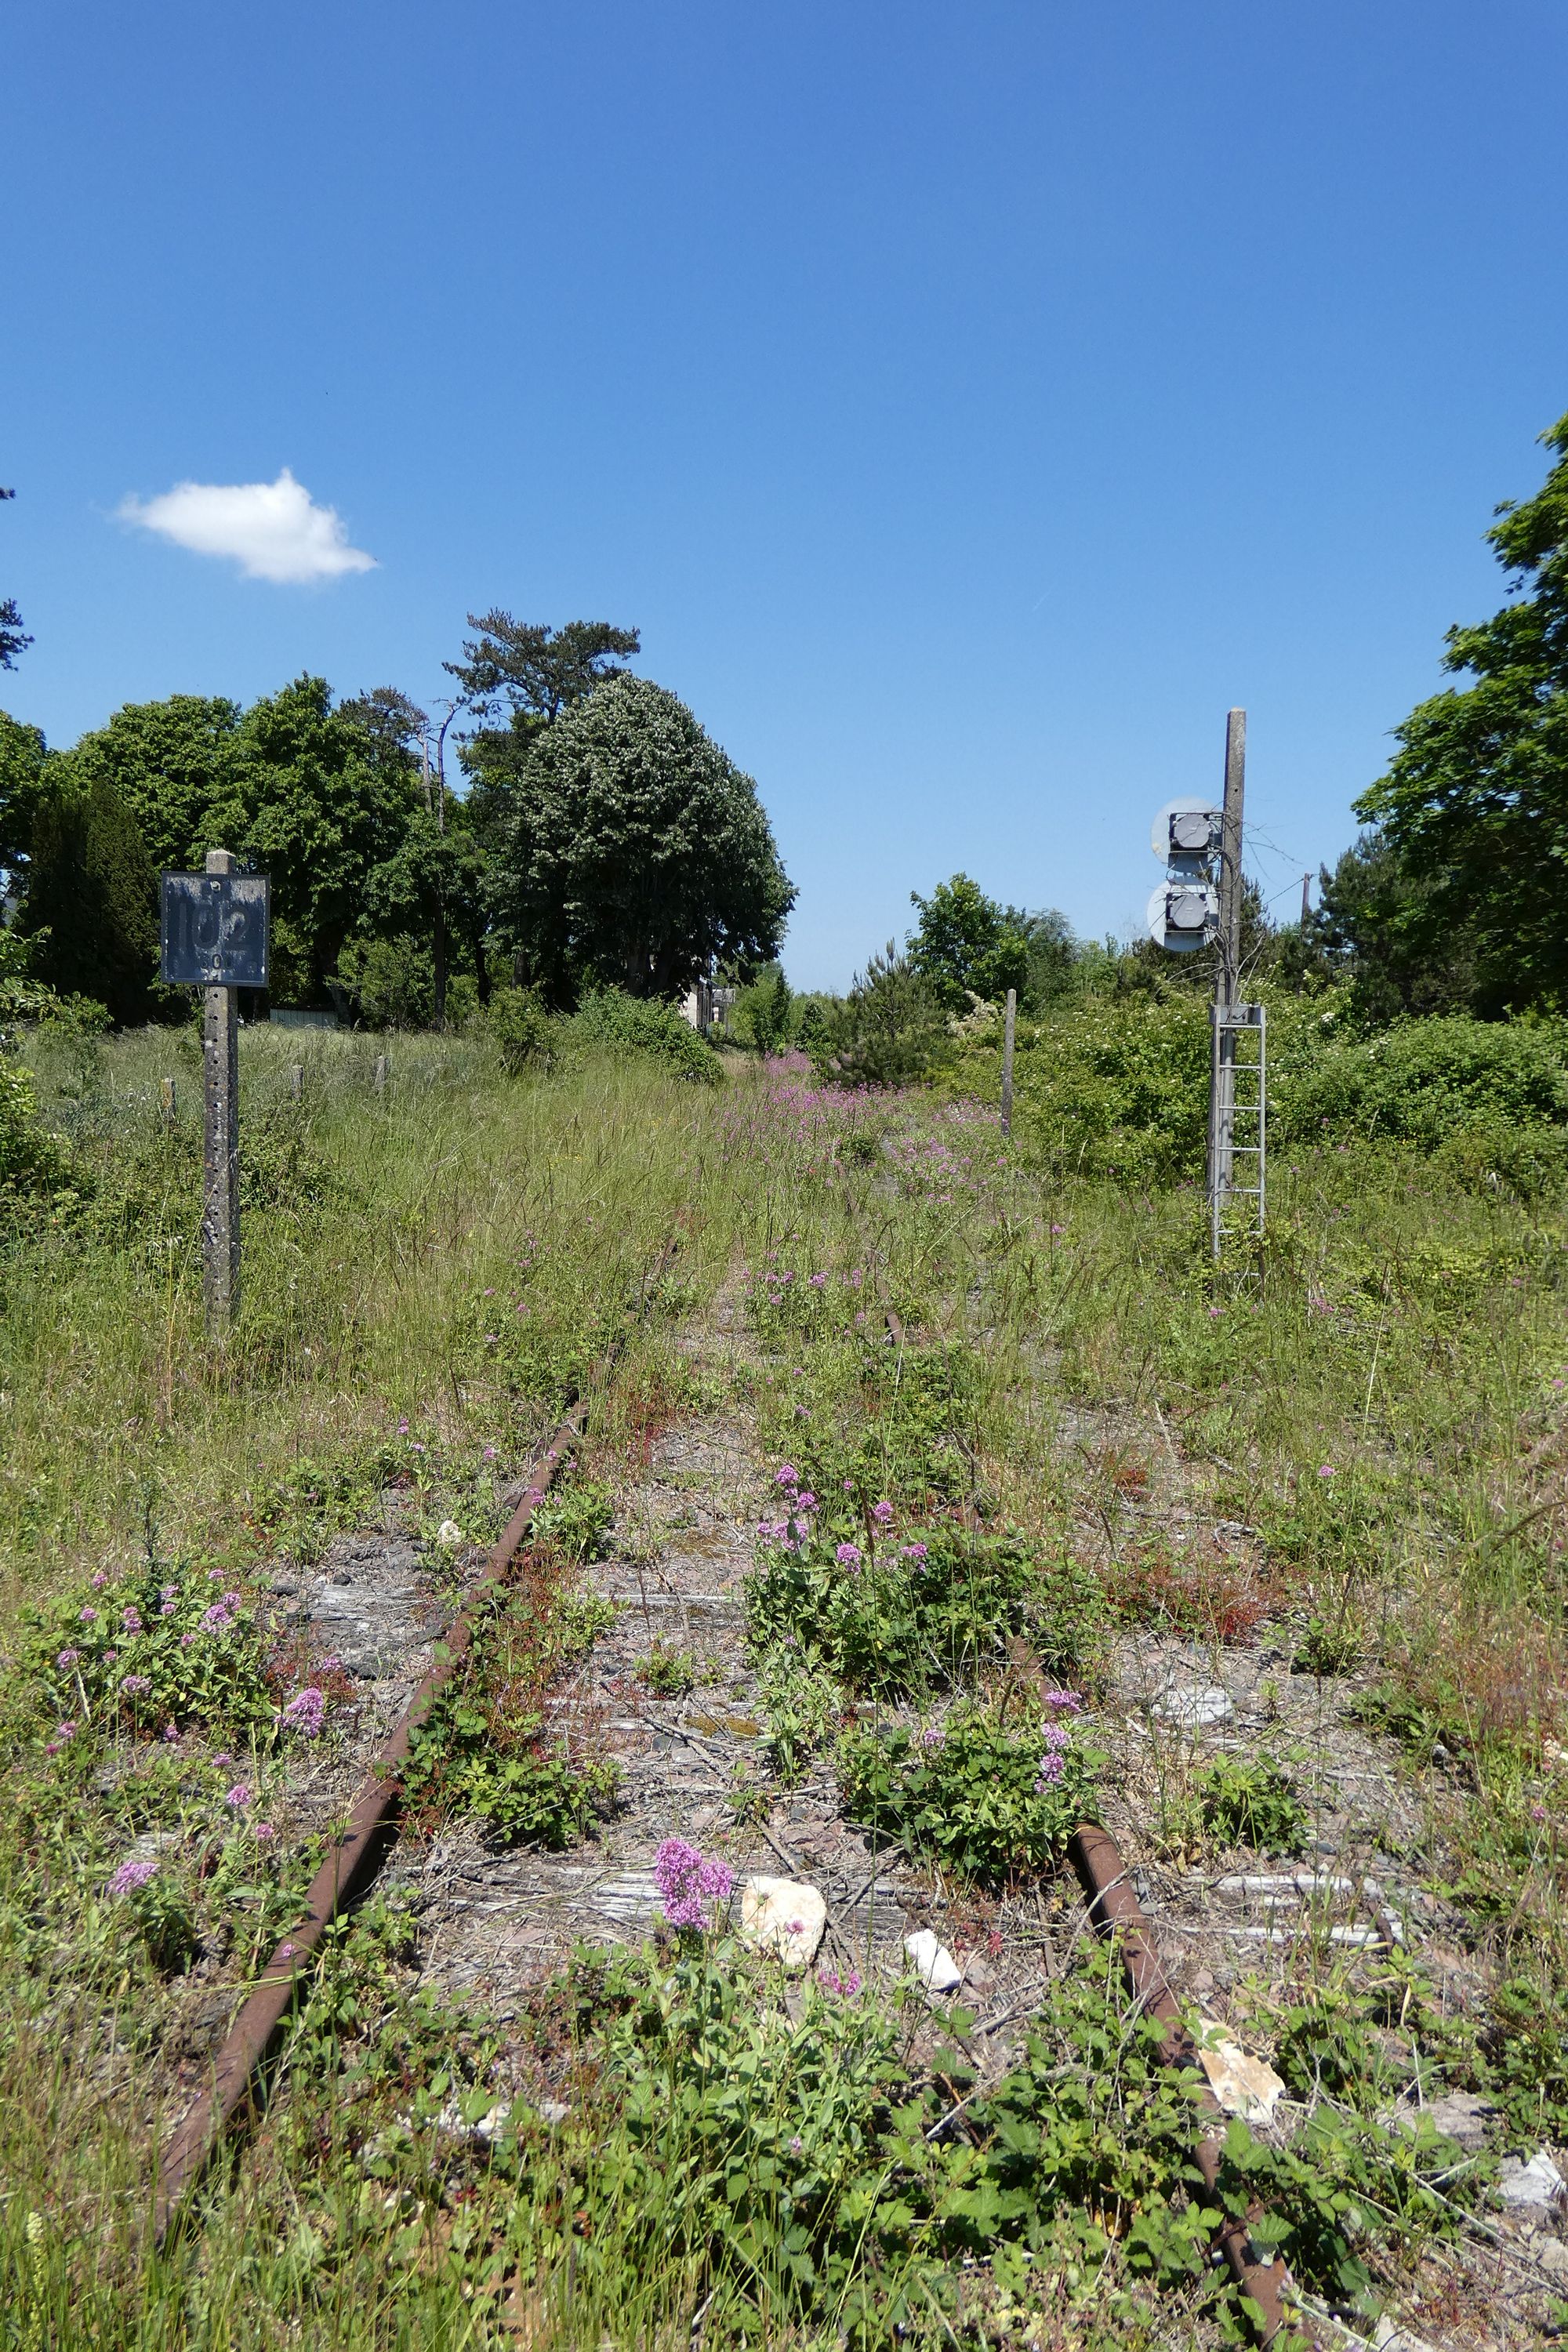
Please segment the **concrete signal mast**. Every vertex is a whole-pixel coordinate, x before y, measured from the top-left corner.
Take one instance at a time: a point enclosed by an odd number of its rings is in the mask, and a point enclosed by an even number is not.
[[[1206,1179],[1213,1255],[1218,1260],[1226,1236],[1263,1231],[1266,1193],[1266,1008],[1238,999],[1246,713],[1233,709],[1227,719],[1223,801],[1218,806],[1192,795],[1168,802],[1155,818],[1151,846],[1166,863],[1166,877],[1150,898],[1147,919],[1152,940],[1168,952],[1187,953],[1209,945],[1215,949]]]

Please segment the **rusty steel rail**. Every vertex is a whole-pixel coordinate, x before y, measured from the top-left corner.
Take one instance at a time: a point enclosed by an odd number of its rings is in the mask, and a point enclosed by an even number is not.
[[[586,1406],[577,1405],[531,1466],[513,1513],[460,1613],[437,1646],[436,1662],[369,1766],[347,1818],[308,1889],[300,1918],[275,1948],[216,2058],[210,2081],[163,2147],[154,2200],[154,2235],[162,2243],[185,2195],[203,2171],[230,2118],[247,2099],[294,2001],[300,1979],[335,1917],[373,1878],[395,1830],[402,1799],[402,1774],[414,1739],[440,1692],[457,1673],[471,1649],[475,1626],[504,1580],[531,1527],[535,1507],[581,1434]]]
[[[1162,2030],[1162,2059],[1172,2067],[1191,2067],[1200,2074],[1199,2105],[1213,2126],[1198,2141],[1194,2154],[1207,2190],[1217,2199],[1226,2116],[1202,2073],[1198,2049],[1168,1982],[1152,1930],[1130,1882],[1126,1865],[1112,1837],[1100,1826],[1081,1822],[1070,1839],[1068,1852],[1086,1893],[1091,1923],[1115,1938],[1131,1990],[1142,2009],[1157,2021]],[[1299,2339],[1316,2342],[1310,2322],[1302,2312],[1288,2267],[1281,2259],[1261,2260],[1244,2221],[1229,2217],[1222,2222],[1215,2239],[1242,2294],[1255,2306],[1257,2336],[1265,2347],[1292,2330]]]
[[[437,1645],[435,1663],[370,1764],[342,1828],[310,1885],[300,1920],[275,1947],[215,2059],[210,2080],[163,2147],[156,2177],[153,2208],[154,2241],[163,2244],[185,2197],[204,2171],[229,2120],[251,2096],[297,1995],[302,1975],[338,1914],[371,1882],[396,1830],[402,1798],[402,1774],[412,1743],[440,1692],[458,1672],[471,1648],[477,1622],[495,1599],[531,1527],[535,1508],[583,1433],[589,1406],[584,1396],[575,1402],[528,1473],[509,1490],[515,1500],[511,1516],[458,1617]],[[679,1236],[670,1239],[637,1286],[634,1321],[645,1316],[651,1291],[679,1249]],[[598,1370],[606,1378],[626,1339],[615,1339]]]

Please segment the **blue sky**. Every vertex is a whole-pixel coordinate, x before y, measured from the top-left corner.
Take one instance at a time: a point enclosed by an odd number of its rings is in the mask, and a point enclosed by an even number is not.
[[[644,659],[757,780],[800,896],[785,961],[799,984],[835,985],[910,916],[909,897],[962,866],[1004,898],[1063,908],[1083,931],[1131,930],[1155,878],[1148,822],[1164,798],[1217,784],[1226,707],[1248,708],[1254,866],[1270,896],[1343,845],[1393,727],[1436,682],[1443,629],[1500,601],[1484,531],[1493,505],[1540,482],[1538,434],[1568,405],[1568,310],[1561,267],[1568,17],[1559,0],[1211,5],[1210,0],[646,5],[270,0],[265,8],[11,0],[0,41],[7,148],[0,467],[0,593],[16,593],[37,640],[0,698],[63,744],[122,702],[186,689],[252,697],[310,667],[346,693],[388,680],[432,698],[470,608],[640,625]],[[273,483],[285,467],[376,565],[313,585],[260,580],[117,517],[181,484]]]

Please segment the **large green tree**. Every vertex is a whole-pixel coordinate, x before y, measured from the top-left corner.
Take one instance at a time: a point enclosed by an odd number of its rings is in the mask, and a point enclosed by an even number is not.
[[[107,782],[136,822],[153,867],[183,869],[199,866],[209,846],[237,846],[215,831],[215,824],[234,823],[232,810],[241,792],[238,772],[241,708],[228,698],[178,694],[157,702],[124,705],[100,728],[82,736],[64,758],[79,780]]]
[[[520,978],[538,986],[555,1002],[568,1002],[587,982],[615,983],[637,996],[672,997],[720,963],[743,974],[776,954],[795,894],[784,873],[754,783],[714,744],[678,698],[649,681],[622,674],[571,702],[537,737],[516,774],[496,856],[496,904],[515,941]]]
[[[378,741],[353,707],[335,708],[326,680],[303,675],[276,695],[258,700],[242,716],[226,789],[207,814],[210,829],[272,882],[274,994],[285,1002],[296,992],[319,998],[334,970],[342,946],[363,918],[367,877],[395,856],[422,801],[417,771],[404,752]]]
[[[1023,989],[1028,968],[1028,946],[1023,932],[970,877],[960,872],[936,887],[928,899],[911,892],[911,902],[919,911],[919,922],[909,941],[910,965],[942,1006],[951,1012],[965,1012],[971,994],[988,1002],[996,1002],[1009,988]]]
[[[1396,732],[1400,747],[1386,774],[1356,803],[1357,814],[1378,827],[1386,849],[1413,887],[1390,898],[1385,915],[1394,945],[1406,959],[1429,966],[1459,941],[1472,964],[1471,1003],[1479,1013],[1498,1013],[1510,1006],[1568,1004],[1568,419],[1566,415],[1542,438],[1557,459],[1533,499],[1502,507],[1489,538],[1519,595],[1488,621],[1448,632],[1444,667],[1474,681],[1423,701]]]
[[[10,669],[15,667],[16,658],[34,640],[23,628],[20,612],[15,598],[0,599],[0,669]],[[0,489],[0,502],[15,499],[15,488],[4,488]]]

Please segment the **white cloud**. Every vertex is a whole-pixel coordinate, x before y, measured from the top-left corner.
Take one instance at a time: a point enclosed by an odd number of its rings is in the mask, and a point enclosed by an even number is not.
[[[120,520],[139,525],[194,552],[235,559],[245,576],[282,583],[312,583],[376,568],[374,557],[349,544],[345,526],[334,508],[318,505],[286,467],[273,483],[205,485],[188,481],[145,501],[129,495],[116,511]]]

